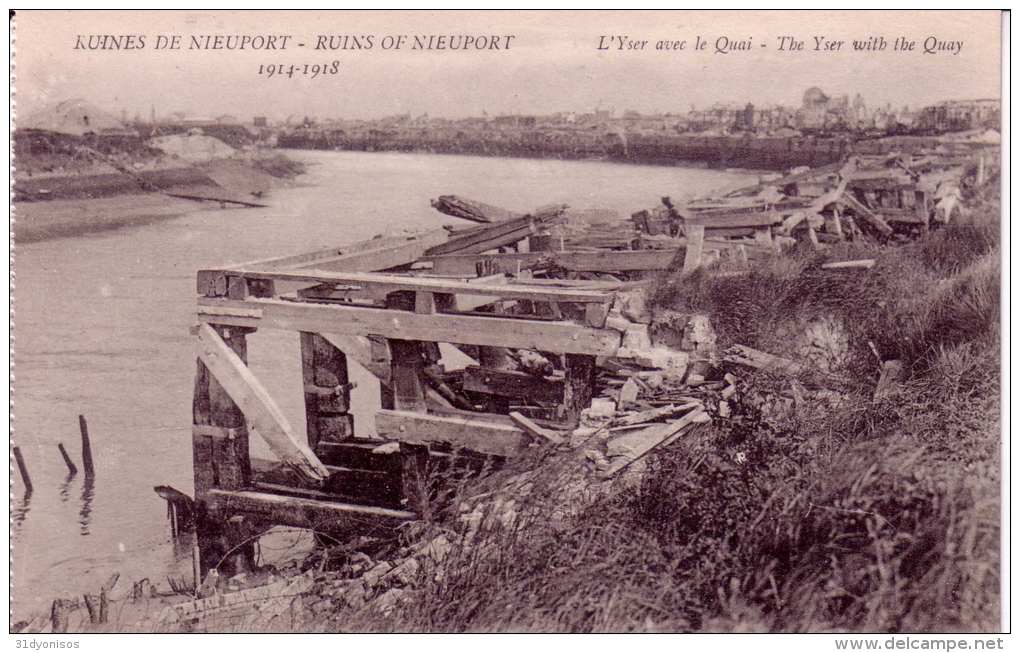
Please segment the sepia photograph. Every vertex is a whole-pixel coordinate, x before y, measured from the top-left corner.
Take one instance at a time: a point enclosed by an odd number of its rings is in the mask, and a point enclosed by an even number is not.
[[[800,634],[826,649],[1001,649],[1009,628],[1009,444],[1003,430],[1003,317],[1008,318],[1008,234],[1001,194],[1008,169],[1008,10],[73,10],[10,10],[10,283],[9,646],[84,648],[92,635],[131,633],[521,633]]]

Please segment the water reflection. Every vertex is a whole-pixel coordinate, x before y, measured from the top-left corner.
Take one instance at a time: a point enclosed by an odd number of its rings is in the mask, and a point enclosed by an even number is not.
[[[90,534],[89,526],[91,522],[92,504],[94,496],[94,477],[88,476],[84,478],[81,495],[81,508],[79,512],[80,535],[86,536]]]
[[[31,490],[27,490],[23,495],[20,501],[17,505],[13,507],[11,517],[13,527],[18,528],[25,520],[30,508],[30,502],[32,494]]]
[[[75,477],[75,474],[69,473],[63,482],[59,486],[59,496],[62,503],[67,503],[70,497],[70,489],[71,483]]]

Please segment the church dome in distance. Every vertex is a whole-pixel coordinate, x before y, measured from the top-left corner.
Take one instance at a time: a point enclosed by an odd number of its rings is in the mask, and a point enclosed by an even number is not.
[[[824,105],[829,99],[821,89],[817,87],[812,87],[806,90],[803,97],[803,102],[804,106]]]

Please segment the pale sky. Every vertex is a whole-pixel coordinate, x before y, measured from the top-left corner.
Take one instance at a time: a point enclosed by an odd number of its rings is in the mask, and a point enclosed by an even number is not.
[[[805,88],[817,85],[830,95],[861,93],[869,106],[888,103],[917,107],[943,100],[1000,96],[1000,17],[998,11],[970,12],[749,12],[502,12],[148,11],[63,12],[29,11],[16,14],[16,112],[22,116],[63,99],[82,98],[119,116],[122,109],[147,118],[152,105],[159,116],[178,111],[207,116],[229,113],[246,120],[255,115],[366,118],[402,113],[457,117],[481,114],[583,112],[599,107],[644,112],[681,112],[719,102],[799,105]],[[153,47],[158,34],[179,34],[186,49],[191,34],[291,35],[286,51],[157,51]],[[422,34],[515,35],[508,51],[410,51],[413,36]],[[75,51],[76,36],[144,34],[146,47],[138,51]],[[310,79],[299,76],[269,79],[258,75],[259,64],[327,64],[338,60],[340,74]],[[313,50],[318,35],[374,35],[372,50],[323,52]],[[649,41],[644,51],[597,50],[601,37],[617,35]],[[883,35],[889,46],[884,52],[853,52],[851,40]],[[751,40],[751,49],[719,54],[712,53],[720,36],[732,42]],[[960,52],[921,53],[927,38],[937,47],[962,40]],[[804,41],[804,51],[780,52],[777,43],[783,35]],[[815,36],[844,43],[838,52],[814,52]],[[658,40],[688,40],[685,51],[655,51]],[[386,35],[408,38],[401,50],[384,50],[380,43]],[[913,52],[893,52],[894,40],[901,36],[918,42]],[[708,42],[707,50],[693,51],[696,36]]]

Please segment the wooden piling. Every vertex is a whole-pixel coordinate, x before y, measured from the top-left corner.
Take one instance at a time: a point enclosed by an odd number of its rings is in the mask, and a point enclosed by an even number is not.
[[[193,545],[192,552],[192,565],[194,588],[196,595],[201,584],[202,577],[201,570],[201,554],[199,545],[197,542]]]
[[[227,515],[211,514],[202,507],[207,493],[213,489],[239,490],[251,485],[251,464],[247,424],[244,414],[202,361],[198,360],[193,405],[193,455],[196,513],[196,535],[200,556],[200,571],[212,568],[229,552],[230,559],[223,562],[225,569],[248,569],[254,557],[254,543],[240,544],[224,527],[223,522]],[[254,328],[214,325],[217,334],[243,362],[247,362],[247,336]]]
[[[581,411],[591,403],[594,392],[597,369],[594,356],[579,354],[565,354],[565,373],[563,410],[565,421],[575,425],[579,420]]]
[[[391,361],[391,375],[394,406],[396,410],[403,410],[415,412],[426,412],[427,406],[425,399],[425,385],[423,375],[424,361],[421,349],[421,343],[417,341],[390,339]]]
[[[89,433],[86,419],[83,414],[78,416],[82,443],[82,456],[84,473],[87,478],[94,476],[94,466]]]
[[[350,412],[350,382],[346,355],[320,334],[301,331],[300,336],[304,390],[307,440],[309,447],[314,453],[320,442],[338,442],[354,437],[354,421]]]
[[[85,594],[83,596],[84,602],[89,615],[89,620],[91,624],[102,624],[107,622],[108,602],[105,588],[102,588],[99,595]]]
[[[77,606],[77,602],[72,600],[64,599],[55,599],[51,607],[51,632],[56,633],[65,633],[68,631],[70,614]]]
[[[77,474],[77,468],[72,461],[65,448],[63,443],[58,443],[58,449],[67,467],[68,467],[69,475],[73,476]]]
[[[13,452],[25,489],[25,494],[30,494],[33,489],[32,483],[19,446],[13,447]]]

